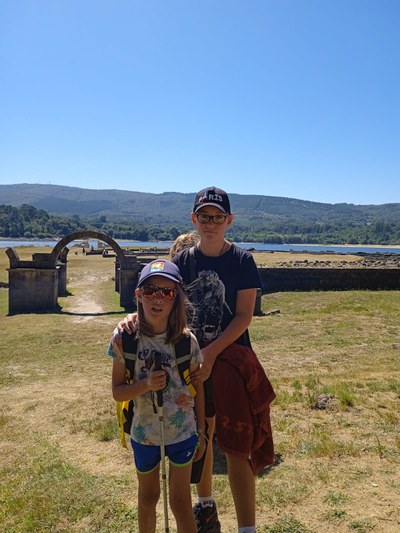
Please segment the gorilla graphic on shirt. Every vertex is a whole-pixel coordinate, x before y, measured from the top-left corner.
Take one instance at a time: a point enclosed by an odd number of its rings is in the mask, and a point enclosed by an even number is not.
[[[188,287],[190,300],[194,308],[193,327],[193,331],[201,345],[211,341],[218,337],[222,330],[222,322],[225,311],[232,316],[233,314],[225,300],[225,287],[218,274],[211,270],[203,270],[198,273],[198,277]]]

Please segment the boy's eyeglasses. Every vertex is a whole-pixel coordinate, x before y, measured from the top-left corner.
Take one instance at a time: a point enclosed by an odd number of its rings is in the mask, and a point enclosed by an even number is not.
[[[229,215],[225,215],[221,214],[211,215],[200,213],[199,213],[195,215],[200,224],[206,224],[210,222],[211,221],[215,224],[220,225],[224,223],[226,219]]]
[[[177,290],[173,288],[164,287],[160,287],[153,285],[145,285],[140,288],[143,297],[150,299],[154,299],[159,293],[162,298],[166,300],[171,301],[175,299],[177,294]]]

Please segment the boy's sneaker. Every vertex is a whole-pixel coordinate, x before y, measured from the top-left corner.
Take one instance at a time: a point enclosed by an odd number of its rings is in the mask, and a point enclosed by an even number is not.
[[[216,507],[215,502],[213,502],[212,506],[207,506],[203,507],[201,503],[197,503],[193,508],[197,529],[197,533],[221,533],[221,528]]]

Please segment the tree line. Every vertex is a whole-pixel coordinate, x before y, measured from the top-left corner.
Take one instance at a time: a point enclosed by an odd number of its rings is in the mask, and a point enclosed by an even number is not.
[[[0,237],[12,239],[24,238],[29,239],[57,239],[77,231],[91,230],[103,232],[115,239],[142,241],[153,241],[174,240],[178,235],[191,229],[190,221],[184,222],[180,225],[156,224],[147,225],[131,221],[115,221],[104,215],[93,218],[84,218],[77,215],[68,216],[52,215],[43,210],[27,204],[17,207],[0,204]],[[280,222],[272,221],[262,222],[246,221],[242,218],[229,229],[228,237],[235,242],[250,242],[284,244],[329,244],[394,245],[400,243],[400,223],[378,219],[365,223],[357,223],[353,221],[337,222]]]

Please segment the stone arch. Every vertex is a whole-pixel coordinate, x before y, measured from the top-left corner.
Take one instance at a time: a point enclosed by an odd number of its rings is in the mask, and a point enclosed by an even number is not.
[[[116,243],[116,241],[104,233],[95,231],[91,231],[80,231],[74,232],[66,236],[62,239],[55,245],[51,254],[52,255],[52,259],[55,265],[60,254],[67,245],[71,242],[75,240],[87,239],[89,238],[98,240],[102,241],[106,243],[112,248],[116,255],[119,264],[123,269],[126,265],[125,254],[121,247]]]
[[[18,255],[15,249],[11,247],[10,247],[6,249],[6,253],[9,259],[10,264],[10,268],[14,269],[18,267],[20,260]]]
[[[123,250],[114,239],[104,233],[90,230],[84,230],[71,233],[63,238],[55,245],[51,254],[52,261],[54,265],[61,262],[60,257],[68,244],[74,240],[89,239],[95,239],[107,243],[116,254],[115,271],[115,289],[120,295],[120,305],[126,309],[132,309],[134,305],[134,300],[133,296],[137,281],[140,268],[140,264],[136,256]],[[59,282],[59,294],[66,291],[66,263],[60,265]]]
[[[51,253],[34,253],[31,261],[21,261],[13,247],[6,250],[10,262],[9,275],[9,314],[39,310],[44,312],[58,307],[58,296],[66,293],[67,265],[68,244],[74,240],[91,238],[107,243],[115,253],[116,257],[115,266],[115,289],[120,295],[120,306],[128,310],[134,308],[134,291],[136,287],[140,268],[140,263],[135,255],[124,250],[110,237],[104,233],[95,231],[77,231],[66,236],[55,245]]]

